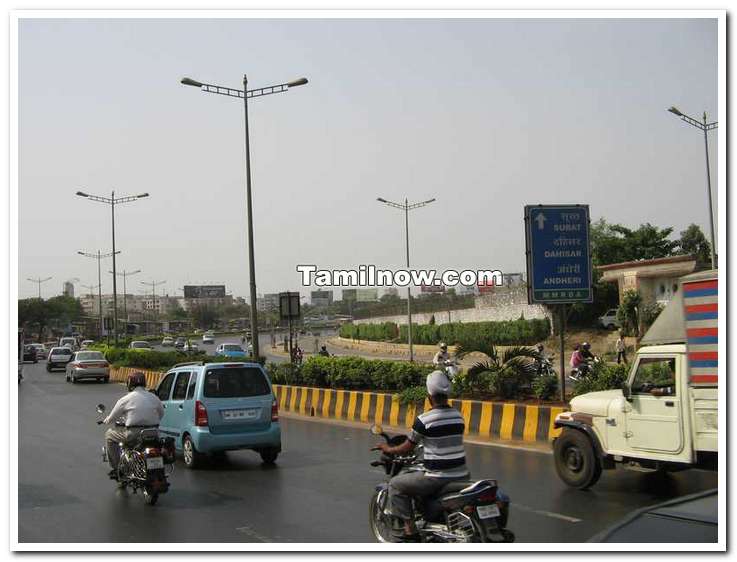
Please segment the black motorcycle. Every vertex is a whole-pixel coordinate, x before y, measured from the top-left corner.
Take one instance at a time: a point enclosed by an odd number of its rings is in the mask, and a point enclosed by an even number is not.
[[[119,443],[120,451],[120,459],[117,472],[110,477],[118,482],[118,487],[124,490],[130,487],[134,494],[142,490],[145,503],[152,506],[157,502],[159,495],[167,492],[170,486],[166,477],[173,471],[173,465],[175,461],[175,443],[173,437],[159,438],[157,427],[142,429],[136,443]],[[102,459],[104,463],[108,463],[107,451],[103,445],[102,450]],[[100,415],[105,412],[104,404],[98,404],[97,411]],[[115,426],[124,427],[122,423],[116,422]],[[103,424],[102,420],[98,420],[97,424]]]
[[[515,535],[506,528],[509,514],[509,500],[494,480],[450,481],[433,496],[426,498],[413,498],[413,509],[416,527],[422,542],[458,543],[475,542],[514,542]],[[400,473],[415,470],[422,470],[421,448],[419,444],[414,453],[404,456],[382,454],[380,460],[371,462],[371,466],[384,468],[386,481],[376,486],[376,491],[371,500],[369,510],[369,523],[376,540],[380,542],[401,542],[402,520],[391,514],[388,489],[390,478]],[[390,446],[398,446],[408,438],[404,435],[389,436],[378,426],[372,426],[371,433],[383,437]]]

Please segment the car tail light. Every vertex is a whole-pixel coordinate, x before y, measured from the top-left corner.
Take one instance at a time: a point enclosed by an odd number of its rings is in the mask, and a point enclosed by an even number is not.
[[[200,427],[208,425],[208,416],[207,411],[203,403],[198,400],[195,404],[195,425]]]
[[[145,455],[149,457],[152,457],[161,456],[161,452],[160,449],[156,448],[146,448],[145,451]]]
[[[80,367],[80,363],[75,362],[71,362],[70,365],[71,367],[76,368]]]
[[[273,422],[278,421],[278,405],[276,399],[274,399],[272,403],[271,412],[271,421]]]

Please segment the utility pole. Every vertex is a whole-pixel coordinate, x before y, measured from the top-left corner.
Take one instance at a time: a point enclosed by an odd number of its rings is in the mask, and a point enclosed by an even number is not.
[[[41,284],[52,279],[54,277],[50,277],[46,278],[41,278],[35,279],[31,278],[27,278],[27,280],[38,284],[38,298],[41,299]]]
[[[100,324],[98,334],[98,342],[100,342],[102,337],[102,332],[104,329],[103,312],[102,308],[101,275],[101,260],[104,258],[111,257],[120,252],[120,251],[102,254],[99,248],[96,253],[91,253],[80,251],[76,252],[80,255],[90,258],[97,259],[98,265],[98,279],[99,301],[99,322]]]
[[[124,269],[123,272],[117,272],[117,275],[123,276],[123,286],[124,290],[123,301],[124,305],[125,325],[125,333],[127,337],[127,332],[128,324],[129,320],[127,312],[127,300],[126,277],[134,275],[139,273],[142,271],[139,269],[131,272],[127,272]],[[116,272],[112,271],[108,272],[116,276]]]

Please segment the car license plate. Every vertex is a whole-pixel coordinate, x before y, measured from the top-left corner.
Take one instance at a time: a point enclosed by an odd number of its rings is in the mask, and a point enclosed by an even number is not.
[[[146,459],[146,463],[147,469],[160,469],[164,467],[163,457],[150,457]]]
[[[258,416],[258,409],[242,409],[240,410],[227,410],[223,411],[223,418],[227,420],[236,420],[253,419]]]
[[[477,510],[478,516],[482,519],[497,517],[501,514],[498,506],[494,504],[489,505],[477,506]]]

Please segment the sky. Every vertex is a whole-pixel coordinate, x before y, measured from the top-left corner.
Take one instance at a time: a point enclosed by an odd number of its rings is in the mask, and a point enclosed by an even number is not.
[[[150,292],[142,282],[166,281],[156,292],[179,296],[184,284],[223,284],[236,296],[248,296],[249,280],[246,223],[243,105],[238,99],[204,93],[178,83],[182,76],[239,89],[245,72],[251,89],[307,77],[310,84],[249,102],[256,269],[258,294],[301,289],[297,263],[344,269],[370,263],[385,269],[405,266],[404,213],[376,202],[376,198],[414,202],[436,197],[436,203],[410,212],[411,265],[416,268],[525,270],[523,208],[527,204],[589,204],[591,217],[634,227],[646,222],[681,230],[696,222],[709,237],[703,134],[666,111],[672,105],[693,116],[718,121],[717,20],[309,19],[24,19],[19,24],[19,298],[37,295],[38,287],[26,278],[54,277],[41,288],[45,298],[61,292],[64,280],[75,279],[78,294],[97,282],[97,264],[76,251],[111,251],[110,207],[74,196],[77,190],[106,196],[150,193],[150,197],[116,207],[117,269],[143,272],[128,279],[128,293]],[[715,212],[717,187],[717,136],[709,137]],[[103,292],[113,292],[109,260],[103,264]]]

